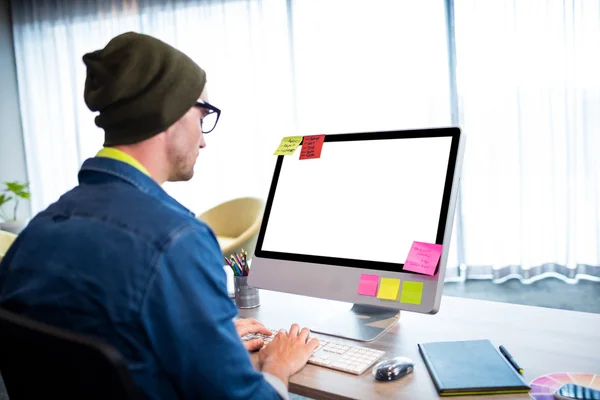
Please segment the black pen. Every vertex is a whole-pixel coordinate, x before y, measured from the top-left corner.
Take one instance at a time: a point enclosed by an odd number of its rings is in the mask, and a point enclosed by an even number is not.
[[[519,373],[519,374],[523,374],[523,370],[517,363],[508,351],[504,346],[500,345],[499,348],[501,352],[507,359],[511,364]]]

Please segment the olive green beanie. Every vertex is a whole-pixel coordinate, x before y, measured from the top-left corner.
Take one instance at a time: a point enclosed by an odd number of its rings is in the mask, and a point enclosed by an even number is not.
[[[206,74],[198,65],[182,52],[151,36],[129,32],[112,39],[105,48],[84,55],[83,60],[87,68],[84,95],[85,102],[91,111],[99,111],[99,115],[95,118],[96,125],[105,131],[105,146],[136,143],[149,138],[165,130],[183,116],[195,103],[202,93],[206,80]]]

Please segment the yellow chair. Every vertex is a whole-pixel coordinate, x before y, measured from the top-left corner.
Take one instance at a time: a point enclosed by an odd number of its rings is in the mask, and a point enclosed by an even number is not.
[[[265,204],[262,199],[251,197],[244,197],[231,200],[216,206],[198,216],[198,219],[205,222],[214,231],[224,256],[229,257],[232,253],[236,252],[240,253],[243,248],[246,251],[249,259],[253,256],[262,219]]]
[[[18,236],[12,233],[0,230],[0,262],[14,241],[17,237]]]

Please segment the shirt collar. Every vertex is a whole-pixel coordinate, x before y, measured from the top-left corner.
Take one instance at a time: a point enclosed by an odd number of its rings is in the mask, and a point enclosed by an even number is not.
[[[132,156],[116,148],[112,147],[105,147],[97,153],[96,157],[104,157],[113,159],[121,161],[130,165],[136,168],[147,175],[151,176],[148,170],[136,159]]]
[[[169,207],[175,210],[189,215],[195,218],[195,214],[169,195],[161,186],[148,175],[130,164],[110,157],[94,157],[85,160],[79,172],[78,178],[80,183],[86,183],[92,180],[89,176],[95,173],[113,177],[119,179],[128,183],[145,193],[157,199]]]

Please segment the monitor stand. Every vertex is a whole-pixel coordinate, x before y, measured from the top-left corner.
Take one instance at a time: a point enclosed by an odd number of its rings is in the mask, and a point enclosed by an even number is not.
[[[343,311],[341,310],[331,314],[324,314],[320,313],[319,318],[316,318],[308,324],[312,332],[324,334],[358,341],[369,342],[376,339],[398,322],[400,313],[397,309],[386,308],[361,304],[353,304],[349,310]]]

